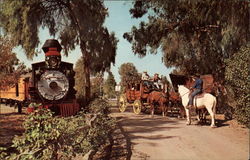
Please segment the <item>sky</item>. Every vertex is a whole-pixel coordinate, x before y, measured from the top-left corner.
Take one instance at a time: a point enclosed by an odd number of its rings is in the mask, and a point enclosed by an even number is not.
[[[146,16],[142,17],[142,19],[137,19],[131,18],[131,15],[129,14],[129,10],[132,6],[132,1],[105,1],[105,5],[108,9],[109,15],[106,19],[104,26],[108,28],[109,32],[115,32],[115,35],[119,41],[117,45],[117,51],[116,60],[114,65],[112,65],[111,70],[114,75],[116,82],[119,83],[120,81],[120,76],[118,72],[120,66],[124,63],[129,63],[127,62],[133,63],[139,72],[147,71],[150,76],[153,76],[154,73],[159,73],[159,75],[167,76],[169,78],[168,76],[172,70],[167,68],[162,61],[162,53],[159,48],[159,52],[156,55],[148,54],[144,57],[140,58],[132,52],[131,44],[127,40],[123,38],[123,34],[130,31],[132,26],[138,26],[141,20],[147,20]],[[38,56],[34,57],[32,61],[27,59],[21,47],[17,47],[15,50],[20,61],[25,63],[26,66],[31,68],[31,64],[37,62],[44,61],[45,56],[41,49],[46,39],[55,38],[57,37],[50,37],[48,31],[45,29],[39,31],[40,44],[37,49],[37,50],[41,52]],[[62,61],[73,63],[75,64],[77,60],[81,57],[81,53],[79,48],[76,48],[74,51],[70,52],[68,57],[62,55]]]

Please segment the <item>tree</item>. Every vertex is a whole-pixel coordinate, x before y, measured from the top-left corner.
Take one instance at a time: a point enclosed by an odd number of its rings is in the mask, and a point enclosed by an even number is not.
[[[115,91],[116,82],[114,78],[114,74],[113,76],[112,72],[108,72],[108,76],[107,79],[104,84],[103,89],[105,96],[106,94],[108,98],[114,98],[116,94]]]
[[[14,47],[12,42],[8,37],[4,37],[0,36],[0,71],[1,69],[0,76],[0,89],[6,89],[6,87],[13,85],[18,82],[19,77],[21,73],[23,73],[26,67],[25,67],[23,63],[20,63],[15,53],[11,52]]]
[[[99,97],[103,95],[103,81],[104,83],[103,73],[99,73],[97,74],[93,77],[91,79],[91,96],[94,98]]]
[[[249,128],[250,128],[250,110],[249,105],[250,107],[250,100],[249,102],[250,97],[249,93],[250,87],[249,67],[250,61],[250,54],[249,56],[250,50],[250,42],[248,45],[241,47],[240,51],[236,53],[230,58],[226,60],[227,67],[226,70],[226,79],[227,85],[231,88],[232,88],[233,93],[233,97],[229,98],[234,98],[236,101],[236,106],[232,106],[235,108],[235,115],[239,122],[245,125]]]
[[[119,72],[121,79],[121,86],[124,87],[128,84],[131,83],[133,83],[140,80],[141,78],[141,77],[133,63],[126,63],[122,64],[119,68]]]
[[[74,69],[75,73],[75,88],[77,92],[76,95],[78,101],[81,105],[86,107],[86,103],[85,94],[84,96],[85,90],[84,86],[85,86],[84,80],[84,76],[83,71],[82,69],[84,64],[83,65],[83,60],[82,58],[77,61]],[[103,73],[101,72],[99,73],[91,72],[91,96],[90,98],[92,99],[96,97],[101,95],[100,91],[101,93],[103,82]],[[88,108],[84,108],[86,109]]]
[[[84,95],[85,91],[85,87],[84,89],[85,84],[83,70],[82,71],[83,63],[83,59],[79,59],[76,63],[74,70],[75,72],[75,88],[77,92],[76,95],[76,97],[78,101],[81,105],[82,107],[85,103]]]
[[[133,7],[130,11],[133,17],[137,18],[141,17],[147,13],[149,22],[142,22],[138,28],[133,27],[130,32],[124,34],[124,36],[132,45],[133,52],[145,57],[149,49],[151,53],[156,53],[158,48],[161,48],[164,53],[164,62],[167,67],[174,67],[178,68],[187,74],[192,74],[196,73],[205,74],[214,74],[217,78],[224,79],[225,64],[223,59],[230,57],[243,45],[249,41],[249,1],[230,0],[226,1],[222,0],[207,0],[203,1],[183,0],[172,1],[170,0],[136,0]]]
[[[35,49],[39,43],[39,39],[38,34],[40,27],[44,28],[48,28],[50,34],[59,38],[67,56],[69,51],[75,49],[76,45],[79,45],[82,53],[83,65],[83,74],[85,75],[83,80],[84,84],[84,95],[88,102],[90,95],[90,70],[99,71],[104,71],[110,68],[111,63],[115,63],[116,49],[117,41],[113,33],[110,34],[103,24],[108,13],[102,0],[40,0],[28,0],[24,1],[20,0],[1,0],[0,11],[0,25],[8,35],[10,35],[15,45],[20,45],[23,47],[28,58],[32,58],[36,54]]]

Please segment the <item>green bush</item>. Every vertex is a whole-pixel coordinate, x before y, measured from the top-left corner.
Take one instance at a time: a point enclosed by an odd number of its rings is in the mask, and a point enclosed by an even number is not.
[[[98,148],[101,144],[105,143],[114,125],[114,120],[106,115],[106,109],[96,110],[96,114],[86,114],[82,113],[82,112],[75,116],[69,117],[56,117],[52,116],[52,111],[45,109],[38,109],[33,113],[29,115],[24,123],[25,133],[21,136],[14,138],[13,142],[13,146],[17,149],[18,153],[13,153],[7,157],[3,154],[0,154],[7,159],[12,159],[16,160],[23,159],[64,159],[71,159],[77,155],[75,154],[84,155],[90,150],[94,150]],[[94,102],[92,108],[103,108],[103,106],[98,107],[98,105],[107,105],[105,102],[99,101]],[[90,116],[93,119],[89,119]]]
[[[7,148],[3,147],[0,147],[0,160],[5,159],[5,157],[6,157],[9,155],[5,152],[7,152]]]
[[[234,56],[226,60],[226,66],[227,64],[225,75],[226,81],[231,91],[232,96],[230,98],[234,98],[234,102],[230,104],[234,107],[235,115],[236,119],[242,124],[246,125],[249,129],[250,127],[250,94],[249,96],[250,86],[249,68],[250,60],[250,44],[248,44],[240,49],[240,51],[234,54]]]
[[[91,102],[89,106],[90,112],[91,114],[96,115],[96,119],[93,124],[90,130],[92,136],[90,140],[91,143],[95,150],[100,145],[98,144],[103,144],[110,134],[115,125],[115,120],[108,116],[108,115],[110,112],[110,106],[107,101],[97,98]]]
[[[97,98],[93,100],[89,105],[89,112],[92,113],[99,113],[104,115],[108,115],[110,112],[110,106],[108,102],[102,99]]]

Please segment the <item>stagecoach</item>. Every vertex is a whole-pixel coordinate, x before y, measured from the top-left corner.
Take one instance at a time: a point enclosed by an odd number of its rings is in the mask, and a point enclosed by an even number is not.
[[[147,103],[147,99],[150,92],[157,89],[154,85],[152,81],[140,80],[142,81],[137,81],[132,83],[128,83],[126,87],[125,88],[125,92],[119,97],[118,101],[118,105],[120,112],[124,112],[128,106],[132,106],[135,114],[140,114],[140,113],[145,111],[148,108],[150,108],[149,104]]]

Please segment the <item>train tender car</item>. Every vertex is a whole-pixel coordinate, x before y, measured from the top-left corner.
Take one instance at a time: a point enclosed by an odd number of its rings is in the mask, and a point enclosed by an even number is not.
[[[79,110],[79,106],[76,101],[75,94],[76,92],[74,88],[75,83],[74,78],[75,73],[73,70],[73,64],[71,63],[61,61],[61,57],[60,52],[62,48],[58,41],[54,39],[48,39],[45,43],[42,48],[45,54],[45,61],[40,62],[32,64],[32,73],[31,80],[29,88],[29,93],[31,98],[31,102],[41,103],[43,107],[51,109],[56,115],[66,116],[70,116],[76,114]]]
[[[1,90],[0,91],[0,102],[11,106],[16,105],[18,108],[18,113],[21,113],[22,111],[22,107],[26,105],[27,106],[29,102],[29,96],[28,92],[29,80],[31,76],[31,73],[28,73],[21,75],[16,84],[9,86]]]

